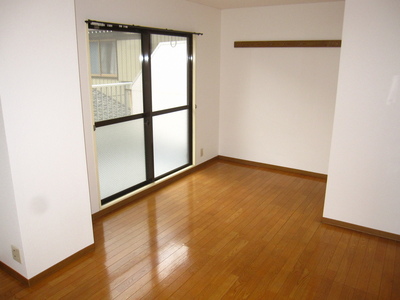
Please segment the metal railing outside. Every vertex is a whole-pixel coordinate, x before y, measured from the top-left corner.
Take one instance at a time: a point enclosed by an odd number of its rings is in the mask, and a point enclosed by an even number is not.
[[[95,122],[131,115],[132,111],[132,88],[133,82],[116,82],[118,83],[96,84],[92,85],[93,103],[94,116]]]

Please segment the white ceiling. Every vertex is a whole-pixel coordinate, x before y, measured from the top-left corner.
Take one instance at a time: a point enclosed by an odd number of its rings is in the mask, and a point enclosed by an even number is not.
[[[296,4],[307,3],[328,2],[343,1],[345,0],[186,0],[188,1],[197,3],[216,8],[223,9],[232,8],[255,7],[265,6],[278,5]]]

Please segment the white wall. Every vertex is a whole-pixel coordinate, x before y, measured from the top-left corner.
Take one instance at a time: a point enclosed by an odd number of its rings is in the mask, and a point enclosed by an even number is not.
[[[346,0],[341,60],[331,153],[324,213],[324,217],[396,234],[400,234],[400,88],[400,0]]]
[[[153,27],[166,28],[185,31],[203,32],[203,36],[196,37],[196,92],[195,96],[197,105],[196,116],[196,142],[195,151],[197,164],[201,163],[218,155],[218,146],[219,82],[220,50],[220,11],[212,8],[181,0],[124,0],[114,1],[80,0],[76,2],[76,17],[79,52],[81,84],[85,124],[85,133],[87,146],[92,208],[92,212],[99,211],[99,202],[94,151],[92,136],[92,122],[91,117],[89,79],[86,39],[87,28],[84,21],[88,19]],[[204,148],[204,156],[200,157],[200,148]]]
[[[337,83],[340,48],[233,48],[234,41],[269,40],[288,40],[341,39],[344,2],[291,5],[222,10],[221,49],[221,69],[220,138],[220,155],[297,169],[319,173],[327,174],[329,153]]]
[[[0,261],[16,270],[17,272],[26,276],[26,270],[25,265],[20,264],[13,260],[10,254],[11,245],[23,250],[18,219],[18,215],[16,206],[10,165],[5,130],[4,126],[2,108],[0,99],[0,174],[0,252]]]
[[[79,80],[76,34],[73,0],[63,1],[41,0],[32,1],[16,0],[2,0],[0,14],[0,93],[4,126],[5,141],[0,146],[0,156],[5,168],[2,172],[6,181],[2,182],[1,199],[1,216],[10,214],[7,220],[2,219],[1,224],[7,228],[0,230],[0,259],[29,279],[80,250],[92,244],[93,240],[88,183],[87,177]],[[19,267],[12,261],[10,243],[14,243],[21,249],[23,265]]]

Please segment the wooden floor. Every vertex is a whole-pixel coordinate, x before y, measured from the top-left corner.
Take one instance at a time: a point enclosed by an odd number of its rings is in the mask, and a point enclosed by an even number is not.
[[[325,184],[324,180],[218,161],[205,169],[200,170],[130,205],[94,221],[96,250],[71,264],[32,287],[25,287],[0,270],[0,299],[214,299],[400,299],[400,243],[352,231],[321,224]]]

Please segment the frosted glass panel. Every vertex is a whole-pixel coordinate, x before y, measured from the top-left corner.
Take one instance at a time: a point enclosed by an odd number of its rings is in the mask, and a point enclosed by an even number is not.
[[[101,199],[105,198],[133,186],[146,180],[144,137],[144,128],[143,119],[131,121],[100,127],[96,129],[96,136],[98,157],[98,161],[100,188]]]
[[[182,37],[159,35],[152,35],[151,40],[152,49],[154,49],[151,56],[151,69],[152,91],[152,101],[153,111],[157,111],[165,109],[187,105],[187,63],[188,59],[187,52],[187,43],[186,38]]]
[[[188,111],[186,110],[160,115],[153,118],[154,144],[155,177],[159,176],[184,165],[189,162],[188,135]]]

